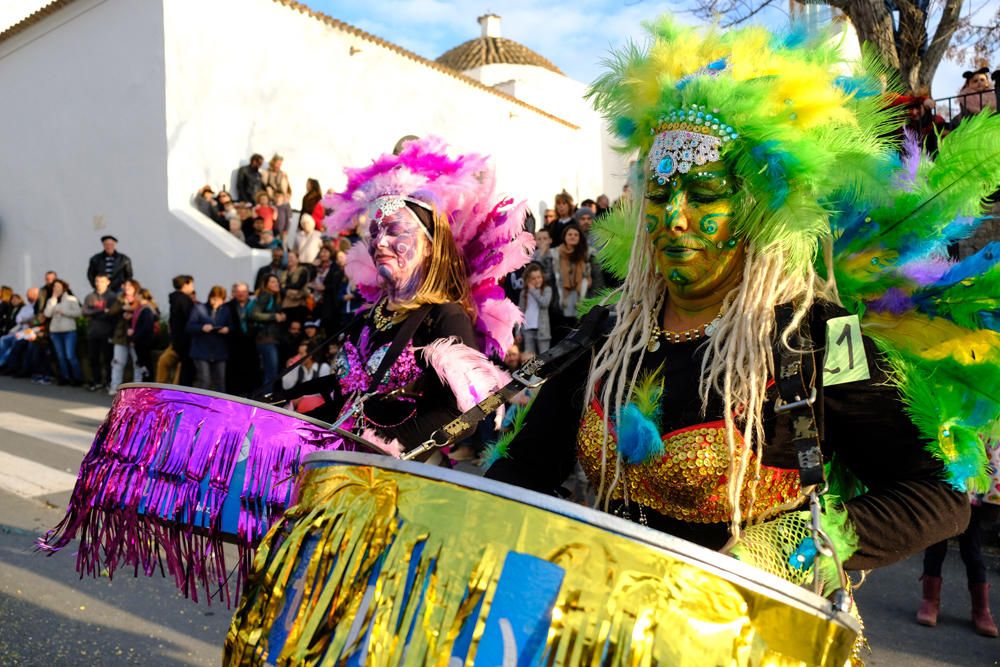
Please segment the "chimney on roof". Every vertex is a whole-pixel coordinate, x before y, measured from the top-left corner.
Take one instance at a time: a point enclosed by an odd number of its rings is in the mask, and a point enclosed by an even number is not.
[[[484,38],[488,37],[499,38],[501,35],[500,25],[501,17],[491,13],[479,17],[477,20],[481,27],[482,31],[482,37]]]

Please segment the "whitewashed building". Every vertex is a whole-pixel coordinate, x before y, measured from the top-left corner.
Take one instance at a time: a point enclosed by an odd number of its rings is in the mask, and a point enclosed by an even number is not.
[[[432,62],[383,39],[289,0],[57,0],[0,32],[0,281],[21,291],[52,268],[84,293],[87,258],[100,250],[99,236],[108,232],[120,238],[119,249],[132,257],[137,277],[163,302],[173,274],[192,273],[203,295],[210,285],[250,279],[269,254],[251,250],[192,208],[192,194],[203,184],[231,187],[236,169],[254,152],[283,154],[296,208],[308,177],[318,178],[324,189],[343,186],[342,167],[363,164],[409,134],[444,136],[458,151],[479,151],[494,156],[500,189],[542,208],[563,187],[578,198],[620,194],[627,163],[611,151],[602,123],[583,98],[584,85],[565,76],[543,57],[499,35],[499,16],[481,17],[481,35]],[[482,45],[482,58],[468,55]]]

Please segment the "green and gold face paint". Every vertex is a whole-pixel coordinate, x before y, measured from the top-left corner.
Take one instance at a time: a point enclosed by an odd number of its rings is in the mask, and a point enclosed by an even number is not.
[[[643,217],[652,245],[658,272],[670,281],[675,289],[689,296],[698,296],[710,293],[742,267],[743,243],[733,235],[733,197],[737,190],[736,184],[722,160],[691,168],[687,173],[676,173],[661,184],[655,177],[648,181]]]

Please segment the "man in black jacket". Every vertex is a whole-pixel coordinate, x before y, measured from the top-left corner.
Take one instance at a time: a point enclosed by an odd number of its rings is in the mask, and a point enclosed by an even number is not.
[[[237,181],[236,186],[238,201],[253,203],[254,197],[258,191],[262,189],[262,176],[260,169],[265,159],[259,154],[253,154],[250,158],[249,164],[239,168],[237,172]]]
[[[195,303],[193,298],[194,288],[193,276],[187,275],[179,275],[174,277],[172,283],[175,290],[169,296],[169,331],[171,347],[180,359],[181,366],[179,384],[185,386],[192,386],[194,378],[194,366],[190,356],[190,349],[191,337],[186,331],[186,327]]]
[[[130,258],[116,250],[118,239],[110,234],[101,237],[104,250],[90,258],[87,274],[91,286],[96,288],[95,279],[96,275],[108,275],[110,283],[109,288],[114,293],[120,292],[122,283],[133,278],[133,271]]]

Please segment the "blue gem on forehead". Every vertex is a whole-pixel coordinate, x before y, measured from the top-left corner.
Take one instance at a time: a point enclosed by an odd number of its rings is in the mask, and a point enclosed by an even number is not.
[[[666,157],[662,158],[657,166],[657,172],[664,174],[668,174],[672,172],[674,164],[673,158],[669,156],[664,156]]]

